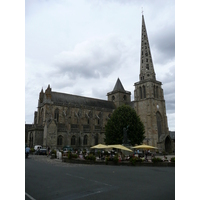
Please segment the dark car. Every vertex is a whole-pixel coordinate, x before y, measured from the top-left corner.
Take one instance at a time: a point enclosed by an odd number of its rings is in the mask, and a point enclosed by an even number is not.
[[[65,146],[64,148],[63,146],[63,152],[69,152],[69,151],[73,153],[74,152],[73,148],[69,146]]]
[[[40,149],[36,151],[35,150],[35,155],[47,155],[47,149],[46,149],[42,148],[44,149]]]

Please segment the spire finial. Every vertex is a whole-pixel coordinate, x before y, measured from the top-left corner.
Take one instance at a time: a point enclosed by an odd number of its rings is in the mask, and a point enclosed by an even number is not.
[[[142,12],[141,12],[143,16],[143,11],[144,13],[143,8],[142,6]]]

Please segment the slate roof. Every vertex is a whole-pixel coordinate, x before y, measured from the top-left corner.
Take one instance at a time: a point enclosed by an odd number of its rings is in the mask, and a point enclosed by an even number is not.
[[[121,91],[125,92],[124,88],[119,78],[118,78],[114,88],[113,91]]]
[[[80,106],[84,106],[95,107],[109,109],[114,109],[116,108],[114,103],[113,102],[99,99],[97,99],[86,97],[79,96],[70,94],[54,92],[52,90],[51,95],[51,100],[52,100],[54,104],[60,104],[65,105],[71,103],[69,104]]]

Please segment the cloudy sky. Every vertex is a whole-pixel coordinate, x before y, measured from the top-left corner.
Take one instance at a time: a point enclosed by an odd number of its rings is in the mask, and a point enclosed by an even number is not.
[[[131,91],[132,95],[131,99],[134,100],[134,83],[139,81],[140,57],[141,31],[142,16],[141,12],[143,7],[145,21],[157,80],[163,82],[164,95],[165,99],[169,130],[175,130],[175,4],[174,0],[163,1],[157,0],[61,0],[26,0],[25,3],[25,119],[26,123],[33,123],[34,113],[37,109],[38,100],[41,89],[45,90],[49,83],[53,91],[103,99],[107,99],[106,94],[114,89],[118,76],[126,90]]]

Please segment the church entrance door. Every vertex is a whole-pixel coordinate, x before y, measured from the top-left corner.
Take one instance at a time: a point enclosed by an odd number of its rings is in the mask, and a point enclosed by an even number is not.
[[[165,140],[165,151],[169,153],[170,151],[171,153],[171,141],[168,135]]]

